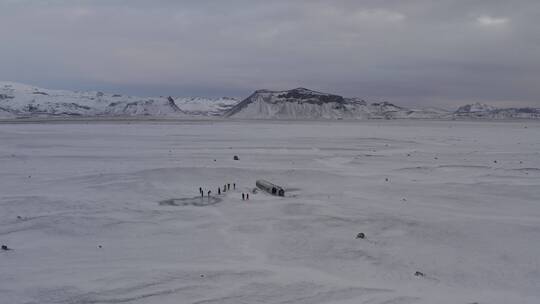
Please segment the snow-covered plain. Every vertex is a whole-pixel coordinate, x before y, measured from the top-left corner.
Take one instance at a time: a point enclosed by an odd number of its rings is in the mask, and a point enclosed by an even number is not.
[[[79,122],[32,124],[0,124],[0,242],[14,250],[0,252],[0,303],[395,303],[540,303],[540,122],[377,121],[353,122],[194,121],[188,122],[122,122]],[[242,201],[240,193],[250,191],[259,177],[281,184],[288,190],[284,199],[260,193],[252,194],[249,201]],[[197,198],[199,186],[214,192],[225,183],[236,183],[238,188],[206,203]],[[365,233],[366,239],[355,239],[359,232]],[[425,276],[414,276],[418,270]]]

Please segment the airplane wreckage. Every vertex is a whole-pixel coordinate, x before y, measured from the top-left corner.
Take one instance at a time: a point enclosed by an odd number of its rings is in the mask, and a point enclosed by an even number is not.
[[[281,187],[270,182],[265,180],[257,180],[256,183],[257,188],[258,188],[270,194],[283,197],[285,194],[285,190]]]

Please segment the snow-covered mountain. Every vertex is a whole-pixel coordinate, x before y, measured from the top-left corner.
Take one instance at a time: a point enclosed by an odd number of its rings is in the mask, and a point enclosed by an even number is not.
[[[474,104],[466,105],[458,108],[454,113],[454,117],[459,118],[476,118],[499,119],[540,119],[540,108],[499,108],[484,104],[480,103],[476,103]]]
[[[222,116],[226,112],[236,105],[239,101],[238,99],[229,97],[214,98],[192,97],[175,97],[174,99],[179,108],[186,113],[190,115],[215,116]]]
[[[486,104],[480,103],[476,103],[462,106],[457,109],[455,113],[457,114],[462,113],[466,114],[475,113],[487,112],[491,111],[496,110],[496,108],[492,106]]]
[[[327,94],[301,88],[288,91],[280,91],[258,90],[224,114],[228,117],[258,119],[290,119],[301,118],[305,119],[310,118],[315,119],[320,118],[333,119],[342,118],[347,113],[346,106],[349,103],[342,97],[337,95]]]
[[[540,108],[501,108],[479,103],[462,106],[454,112],[437,108],[409,108],[398,106],[388,102],[377,102],[371,103],[359,98],[347,98],[337,95],[318,92],[302,88],[285,91],[258,90],[225,113],[225,117],[230,117],[246,119],[476,119],[480,118],[489,119],[540,119]]]
[[[368,102],[360,98],[346,98],[338,95],[323,93],[303,88],[281,91],[259,90],[240,102],[238,99],[225,97],[217,98],[187,97],[139,97],[99,92],[84,92],[61,90],[51,90],[13,82],[0,82],[0,119],[42,116],[138,116],[175,117],[179,118],[190,117],[228,117],[244,119],[415,119],[540,119],[540,108],[499,108],[479,103],[462,106],[454,112],[435,108],[406,108],[387,102]]]
[[[50,90],[28,85],[10,82],[0,82],[0,118],[36,116],[158,116],[185,117],[201,115],[206,116],[213,116],[220,115],[239,101],[231,98],[219,98],[215,99],[201,98],[181,98],[161,97],[149,98],[129,96],[118,94],[109,94],[101,92],[77,92],[62,90]]]
[[[0,109],[15,116],[120,116],[185,116],[186,114],[167,98],[143,98],[128,96],[117,94],[107,94],[100,92],[77,92],[62,90],[50,90],[17,83],[3,82],[0,85]]]
[[[302,88],[285,91],[258,90],[224,114],[228,117],[255,119],[382,119],[405,118],[443,118],[449,116],[450,112],[438,109],[410,109],[397,106],[388,102],[373,103],[357,98],[345,98],[338,95],[323,93]]]

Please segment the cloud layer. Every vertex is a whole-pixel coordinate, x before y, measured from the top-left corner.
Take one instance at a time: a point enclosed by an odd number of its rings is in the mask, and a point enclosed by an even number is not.
[[[282,89],[300,86],[352,96],[388,100],[409,105],[431,105],[452,108],[464,103],[479,101],[502,105],[540,105],[540,50],[539,1],[504,1],[482,0],[460,1],[394,0],[338,1],[296,0],[255,1],[248,0],[210,1],[75,0],[65,1],[0,0],[0,79],[25,82],[58,88],[75,89],[99,89],[146,95],[230,95],[243,96],[258,88]]]

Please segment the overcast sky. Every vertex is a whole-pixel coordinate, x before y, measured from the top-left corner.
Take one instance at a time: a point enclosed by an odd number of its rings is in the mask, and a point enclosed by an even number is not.
[[[403,105],[441,106],[447,108],[478,101],[495,105],[540,106],[540,0],[461,0],[341,0],[323,1],[311,0],[275,0],[270,1],[240,0],[193,1],[141,0],[0,0],[0,80],[16,81],[51,88],[82,90],[101,90],[135,95],[220,96],[246,96],[256,89],[288,89],[300,86],[347,96],[357,96],[372,100],[386,100]]]

